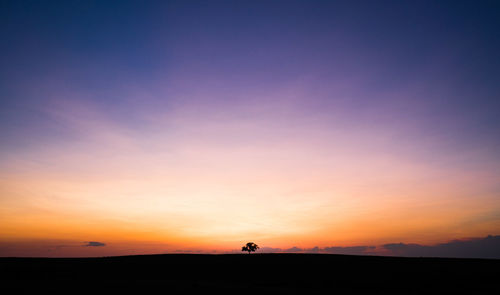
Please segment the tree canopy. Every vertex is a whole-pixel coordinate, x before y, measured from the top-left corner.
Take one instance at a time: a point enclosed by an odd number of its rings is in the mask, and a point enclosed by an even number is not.
[[[260,248],[259,247],[258,245],[252,242],[248,242],[245,246],[242,247],[242,251],[246,251],[250,254],[251,252],[255,252],[255,251]]]

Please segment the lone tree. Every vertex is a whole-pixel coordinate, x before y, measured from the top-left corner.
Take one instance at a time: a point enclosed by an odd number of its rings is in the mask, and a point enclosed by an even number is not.
[[[258,245],[252,242],[248,242],[245,246],[242,247],[242,251],[246,251],[250,254],[251,252],[255,252],[255,251],[260,248],[259,247]]]

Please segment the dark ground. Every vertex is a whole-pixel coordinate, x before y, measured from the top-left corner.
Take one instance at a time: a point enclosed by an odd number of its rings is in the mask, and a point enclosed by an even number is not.
[[[228,291],[235,294],[258,293],[288,294],[292,293],[309,294],[313,293],[350,294],[500,294],[500,260],[469,259],[417,258],[406,258],[317,254],[264,254],[218,255],[169,254],[100,258],[0,258],[0,279],[1,289],[11,291],[3,294],[40,293],[47,291],[51,293],[85,293],[90,294],[111,293],[164,294],[194,291],[201,292],[207,290]]]

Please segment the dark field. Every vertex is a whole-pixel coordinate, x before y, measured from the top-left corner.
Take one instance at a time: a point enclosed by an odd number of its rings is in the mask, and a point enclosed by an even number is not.
[[[210,255],[174,254],[97,258],[0,258],[0,282],[3,290],[9,290],[8,294],[14,294],[30,291],[37,293],[43,291],[96,294],[103,293],[118,293],[135,291],[139,294],[167,294],[173,292],[214,290],[225,292],[235,291],[234,294],[259,293],[299,293],[306,294],[326,291],[332,294],[500,294],[500,260],[423,258],[404,258],[365,256],[353,256],[318,254],[270,254]]]

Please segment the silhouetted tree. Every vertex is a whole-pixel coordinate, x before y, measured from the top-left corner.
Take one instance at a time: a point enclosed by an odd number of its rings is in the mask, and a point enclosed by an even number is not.
[[[242,247],[242,251],[246,251],[250,254],[251,252],[255,252],[255,251],[260,248],[259,247],[258,245],[252,242],[248,242],[245,246]]]

